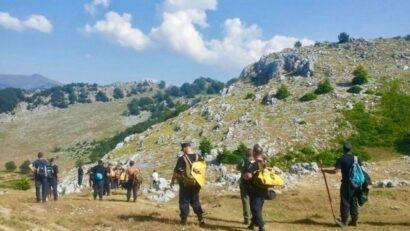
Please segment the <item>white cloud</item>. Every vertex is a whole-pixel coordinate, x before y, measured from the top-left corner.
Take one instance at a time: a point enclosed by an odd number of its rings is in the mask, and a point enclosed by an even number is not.
[[[285,48],[293,47],[296,41],[301,41],[303,45],[310,45],[314,42],[306,38],[299,38],[276,35],[270,38],[264,38],[262,29],[255,24],[247,25],[238,18],[226,19],[223,25],[223,34],[222,38],[205,39],[201,31],[209,26],[207,22],[207,12],[217,9],[218,0],[164,0],[160,7],[162,14],[162,21],[160,25],[151,29],[149,34],[145,34],[137,28],[133,28],[131,24],[131,15],[127,14],[120,15],[114,12],[110,12],[105,16],[105,20],[99,21],[94,26],[86,25],[84,30],[88,33],[98,33],[110,38],[123,46],[132,48],[136,50],[142,50],[153,44],[159,46],[164,45],[177,52],[192,58],[197,62],[212,65],[219,66],[230,70],[237,71],[252,62],[257,61],[260,57],[269,53],[280,51]]]
[[[97,8],[100,6],[104,7],[108,7],[110,4],[111,0],[93,0],[93,1],[89,3],[84,5],[84,8],[90,15],[95,16],[95,15],[97,12]]]
[[[26,29],[31,29],[46,33],[50,33],[51,32],[53,27],[51,23],[45,16],[41,15],[31,15],[25,20],[21,20],[17,18],[10,15],[9,13],[5,12],[0,12],[0,26],[3,26],[4,28],[13,30],[18,31],[22,31]]]
[[[115,12],[109,12],[105,15],[105,19],[99,21],[92,25],[87,24],[84,28],[84,32],[90,34],[94,33],[99,34],[108,38],[109,39],[118,43],[122,46],[134,49],[135,50],[141,50],[147,48],[150,44],[150,39],[142,32],[138,28],[133,28],[131,24],[132,16],[125,13],[121,15]]]

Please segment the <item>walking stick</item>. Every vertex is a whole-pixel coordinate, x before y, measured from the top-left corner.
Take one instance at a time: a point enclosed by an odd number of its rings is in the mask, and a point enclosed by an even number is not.
[[[324,162],[320,161],[320,166],[321,172],[322,172],[326,187],[329,201],[331,210],[335,223],[341,227],[342,227],[346,226],[340,221],[336,218],[334,210],[331,196],[330,191],[328,185],[327,179],[324,171],[323,170],[323,163]]]

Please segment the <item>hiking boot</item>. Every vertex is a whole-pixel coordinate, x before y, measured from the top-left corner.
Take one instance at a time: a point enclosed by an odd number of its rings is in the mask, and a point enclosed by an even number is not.
[[[254,230],[255,226],[252,222],[251,223],[247,228],[250,230]]]
[[[184,226],[187,225],[187,219],[181,219],[180,224]]]
[[[265,231],[265,227],[259,227],[258,231]]]
[[[249,225],[249,219],[245,218],[243,224],[245,225]]]
[[[203,214],[197,216],[198,218],[199,226],[204,226],[205,224],[204,219],[202,215]]]
[[[357,220],[351,220],[348,225],[348,226],[352,226],[356,227],[357,225]]]
[[[342,228],[347,227],[348,226],[347,222],[342,220],[342,219],[339,218],[335,220],[336,224]]]

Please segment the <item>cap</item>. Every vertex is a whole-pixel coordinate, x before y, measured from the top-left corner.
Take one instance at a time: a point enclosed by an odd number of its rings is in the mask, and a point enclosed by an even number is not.
[[[345,144],[344,142],[343,149],[347,151],[353,150],[352,149],[353,147],[351,143],[346,142]]]

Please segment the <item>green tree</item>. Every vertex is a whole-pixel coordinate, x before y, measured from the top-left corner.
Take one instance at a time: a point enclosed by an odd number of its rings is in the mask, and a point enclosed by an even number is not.
[[[278,90],[275,96],[276,98],[282,100],[280,99],[285,99],[290,96],[290,93],[287,86],[283,84],[282,84],[280,88]]]
[[[158,85],[158,86],[160,89],[164,89],[166,86],[166,82],[162,80],[161,80]]]
[[[338,37],[339,43],[346,43],[350,42],[350,37],[347,33],[343,32],[339,34]]]
[[[354,78],[352,80],[352,84],[355,85],[362,85],[368,82],[368,72],[362,65],[358,65],[353,72]]]
[[[315,100],[317,97],[318,96],[314,93],[308,93],[306,94],[299,99],[301,102],[305,102]]]
[[[213,146],[211,142],[208,138],[205,138],[201,140],[199,147],[200,150],[202,155],[209,154],[210,154],[211,149],[212,151]]]
[[[113,96],[115,99],[119,99],[124,98],[124,92],[119,88],[115,88],[113,92]]]
[[[294,48],[298,49],[302,47],[302,43],[300,41],[296,41],[294,45]]]
[[[98,91],[96,95],[96,101],[104,102],[108,102],[109,100],[109,99],[105,93],[101,91]]]
[[[29,160],[25,160],[20,166],[19,168],[21,172],[27,174],[28,172],[29,174],[31,170],[29,166],[30,166],[31,162]]]
[[[17,167],[14,161],[9,161],[5,163],[5,167],[7,171],[11,172],[15,171],[15,170]]]
[[[320,83],[314,93],[317,95],[326,94],[332,91],[333,91],[333,87],[332,87],[330,82],[327,78],[325,81]]]

